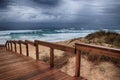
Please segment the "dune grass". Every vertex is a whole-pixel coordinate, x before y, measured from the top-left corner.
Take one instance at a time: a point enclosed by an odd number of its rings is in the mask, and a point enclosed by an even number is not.
[[[114,46],[120,48],[120,34],[115,32],[107,31],[106,31],[100,30],[102,31],[98,31],[90,34],[85,37],[86,39],[90,40],[94,40],[96,42],[102,43],[106,43]]]

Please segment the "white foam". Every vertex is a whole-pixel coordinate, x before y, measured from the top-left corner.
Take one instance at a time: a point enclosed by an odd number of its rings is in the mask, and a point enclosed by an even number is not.
[[[49,31],[51,30],[44,30],[46,31],[42,30],[20,30],[12,31],[14,30],[10,31],[0,31],[0,44],[3,43],[5,43],[6,40],[27,40],[25,39],[29,40],[33,40],[31,41],[36,40],[40,40],[52,42],[62,41],[72,39],[81,37],[85,37],[87,35],[96,31],[98,30],[75,30],[74,28],[72,29],[65,29],[55,30]],[[111,30],[119,33],[120,33],[120,30]],[[50,33],[50,34],[46,32],[47,31],[51,32]],[[14,33],[14,35],[12,34],[10,33]],[[41,32],[43,33],[38,33]],[[28,34],[23,34],[26,33]]]
[[[87,33],[85,32],[89,33],[97,31],[95,30],[81,30],[69,29],[61,29],[59,30],[55,30],[56,32],[65,33]]]
[[[56,34],[42,34],[45,36],[40,39],[48,41],[52,42],[61,41],[72,39],[75,38],[87,36],[86,35],[90,33],[60,33]]]

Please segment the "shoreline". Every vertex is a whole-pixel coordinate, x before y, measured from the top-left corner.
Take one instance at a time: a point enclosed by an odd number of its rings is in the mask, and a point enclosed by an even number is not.
[[[94,32],[98,31],[100,30],[76,30],[72,29],[74,30],[69,29],[65,29],[53,30],[45,30],[41,31],[42,29],[40,30],[27,30],[27,33],[26,30],[22,30],[14,31],[15,30],[11,31],[0,31],[0,39],[1,39],[0,43],[3,44],[7,41],[5,40],[27,40],[25,39],[29,40],[33,40],[31,41],[36,40],[48,41],[53,42],[59,42],[68,40],[81,37],[85,37],[85,36]],[[115,32],[120,33],[120,30],[109,30]]]

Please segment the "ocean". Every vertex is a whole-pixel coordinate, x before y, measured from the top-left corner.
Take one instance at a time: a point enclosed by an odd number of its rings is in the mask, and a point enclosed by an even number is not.
[[[14,30],[0,31],[0,44],[4,44],[7,40],[31,40],[31,41],[35,40],[39,40],[51,42],[55,42],[67,40],[81,37],[84,37],[89,34],[95,32],[99,30],[84,30],[80,29],[80,30],[72,28],[69,29],[57,29],[55,30],[47,29],[31,30]],[[120,30],[110,30],[112,31],[120,33]],[[107,30],[106,28],[105,30]]]

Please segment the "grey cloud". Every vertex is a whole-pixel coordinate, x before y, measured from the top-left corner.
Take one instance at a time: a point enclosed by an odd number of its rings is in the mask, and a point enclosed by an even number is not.
[[[83,23],[87,25],[91,24],[100,25],[120,25],[120,15],[119,17],[120,11],[120,1],[118,0],[0,0],[0,8],[6,8],[4,7],[8,6],[8,8],[5,12],[2,10],[0,10],[0,17],[1,15],[0,21],[5,21],[22,22],[57,22],[59,23],[64,22],[68,22],[72,23],[77,22],[75,23],[83,24]]]
[[[33,2],[37,3],[41,6],[47,6],[51,7],[56,6],[60,3],[61,0],[33,0]]]
[[[0,0],[0,9],[2,9],[6,8],[9,3],[9,0]]]

